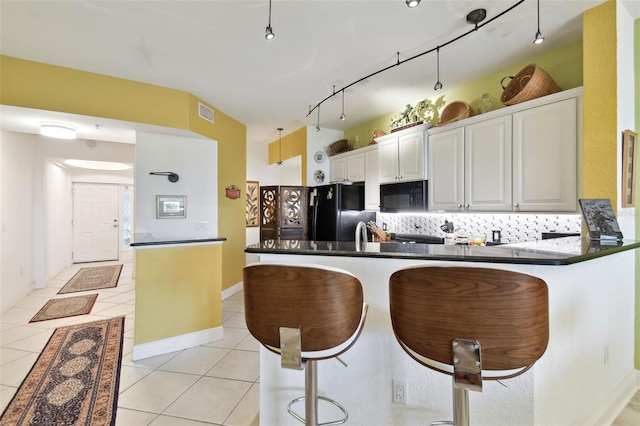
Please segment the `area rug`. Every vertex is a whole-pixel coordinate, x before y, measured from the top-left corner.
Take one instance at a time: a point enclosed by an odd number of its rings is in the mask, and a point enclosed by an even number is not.
[[[55,330],[52,336],[0,418],[0,426],[29,425],[77,425],[92,426],[115,425],[119,380],[122,352],[124,316],[60,328]]]
[[[89,314],[99,294],[93,294],[55,299],[48,300],[45,304],[29,322],[35,322],[68,317]]]
[[[116,287],[123,265],[118,263],[118,265],[102,266],[81,268],[61,289],[57,294],[63,294],[75,292],[95,290],[99,289]]]

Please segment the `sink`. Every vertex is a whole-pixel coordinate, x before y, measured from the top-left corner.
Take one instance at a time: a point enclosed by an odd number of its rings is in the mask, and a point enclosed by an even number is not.
[[[403,243],[408,243],[431,244],[444,244],[444,238],[435,236],[420,234],[392,234],[392,241]]]

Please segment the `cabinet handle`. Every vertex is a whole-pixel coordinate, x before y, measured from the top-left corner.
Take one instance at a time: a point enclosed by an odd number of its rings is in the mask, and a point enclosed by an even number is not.
[[[462,204],[458,204],[458,209],[461,209],[463,207]]]
[[[517,208],[519,208],[519,203],[514,203],[514,207]]]
[[[470,206],[470,204],[466,204],[465,207],[465,209],[468,209]]]

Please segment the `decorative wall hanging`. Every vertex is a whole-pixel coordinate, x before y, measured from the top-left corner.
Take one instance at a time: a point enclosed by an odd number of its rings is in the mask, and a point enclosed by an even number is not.
[[[247,181],[246,184],[246,227],[255,227],[259,226],[259,182],[255,181]]]
[[[236,199],[240,198],[241,193],[240,189],[236,186],[235,185],[231,185],[225,188],[225,194],[227,198],[232,199]]]
[[[637,156],[638,149],[637,134],[630,130],[625,130],[623,134],[623,154],[622,159],[623,163],[622,182],[622,207],[635,207],[635,195],[636,189],[635,184],[636,180]]]
[[[158,219],[177,218],[186,218],[186,196],[182,195],[156,195],[156,216]]]

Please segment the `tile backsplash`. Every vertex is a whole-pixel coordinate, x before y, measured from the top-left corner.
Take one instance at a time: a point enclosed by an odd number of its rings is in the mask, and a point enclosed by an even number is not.
[[[379,226],[386,224],[387,232],[444,236],[444,232],[439,227],[446,221],[453,222],[455,228],[465,232],[469,236],[486,236],[489,242],[492,238],[492,231],[497,230],[501,231],[501,242],[508,243],[541,240],[541,232],[581,233],[581,214],[516,214],[512,213],[498,214],[435,213],[412,214],[401,214],[377,213],[376,221]]]

